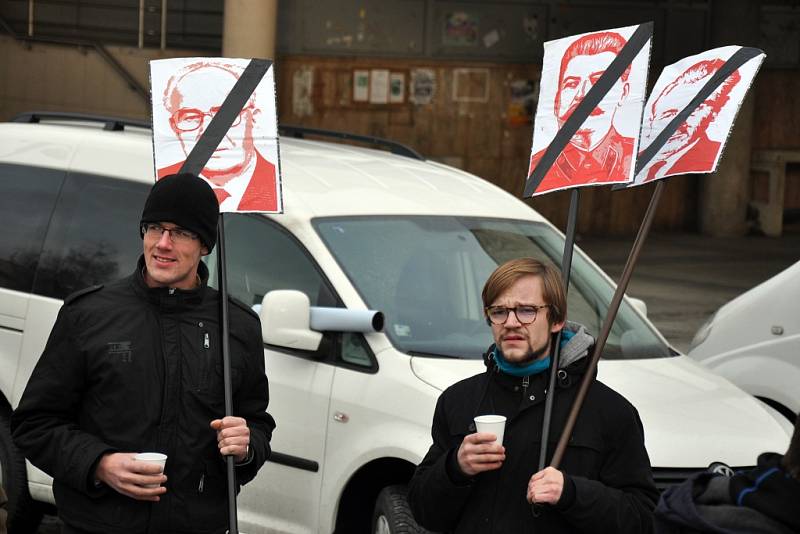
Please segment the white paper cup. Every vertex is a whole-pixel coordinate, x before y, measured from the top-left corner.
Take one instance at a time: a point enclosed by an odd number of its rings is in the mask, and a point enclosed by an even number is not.
[[[134,460],[149,463],[156,464],[161,466],[161,472],[163,473],[165,465],[167,459],[167,455],[161,453],[151,452],[144,452],[137,454],[134,458]],[[159,484],[154,484],[152,485],[146,485],[146,487],[150,487],[152,488],[159,487]]]
[[[482,415],[474,418],[477,432],[493,433],[497,438],[495,442],[501,446],[503,442],[506,417],[501,415]]]

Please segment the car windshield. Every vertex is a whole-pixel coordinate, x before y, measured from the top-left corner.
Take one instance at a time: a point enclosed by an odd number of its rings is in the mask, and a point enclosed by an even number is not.
[[[493,340],[483,315],[481,293],[485,280],[499,264],[516,257],[533,257],[560,266],[565,238],[547,224],[530,221],[445,216],[371,216],[323,218],[313,220],[315,228],[368,306],[386,314],[385,332],[396,348],[409,354],[474,359],[480,358]],[[568,299],[568,320],[583,324],[593,336],[600,331],[614,288],[594,265],[577,249],[573,260]],[[602,356],[607,359],[667,358],[672,353],[649,323],[636,314],[628,303],[623,301]]]

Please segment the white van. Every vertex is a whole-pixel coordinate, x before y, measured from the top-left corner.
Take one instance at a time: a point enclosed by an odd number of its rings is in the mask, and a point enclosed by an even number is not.
[[[719,308],[697,331],[688,355],[784,414],[790,421],[794,421],[800,409],[800,301],[800,260],[778,274],[742,294]]]
[[[265,343],[264,352],[270,383],[270,411],[278,425],[272,441],[273,457],[239,496],[240,530],[246,533],[414,532],[407,522],[403,488],[431,444],[430,425],[436,399],[446,386],[485,369],[480,356],[492,340],[482,316],[480,292],[486,278],[498,264],[513,257],[534,256],[560,264],[564,239],[555,227],[521,201],[480,178],[440,164],[366,148],[284,137],[281,144],[285,215],[225,215],[229,292],[244,302],[257,306],[273,290],[298,290],[307,296],[308,302],[295,302],[296,293],[271,293],[271,304],[261,309],[265,340],[283,340],[284,346]],[[142,204],[154,178],[150,130],[121,121],[61,120],[57,125],[30,114],[20,123],[0,123],[0,453],[2,484],[11,497],[11,512],[18,525],[36,521],[37,507],[28,500],[53,503],[50,478],[20,458],[8,436],[8,415],[17,404],[65,296],[80,288],[129,274],[142,250],[137,228]],[[790,434],[787,421],[731,384],[673,350],[645,316],[626,300],[620,310],[599,369],[600,379],[627,397],[640,411],[657,484],[663,487],[719,461],[737,467],[751,466],[761,451],[785,451]],[[580,249],[575,254],[569,297],[569,318],[598,333],[615,285]],[[307,306],[381,310],[386,317],[383,331],[312,333]],[[277,323],[269,319],[270,310],[300,306]]]

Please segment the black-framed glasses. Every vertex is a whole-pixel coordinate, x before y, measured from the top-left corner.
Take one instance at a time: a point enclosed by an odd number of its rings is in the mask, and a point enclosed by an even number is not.
[[[519,305],[515,307],[491,306],[485,308],[486,315],[490,322],[497,325],[504,325],[508,319],[509,315],[512,310],[516,318],[522,324],[532,324],[536,319],[538,311],[541,309],[550,307],[550,305]]]
[[[196,131],[204,125],[206,118],[212,119],[220,111],[220,106],[214,106],[207,112],[199,109],[191,108],[182,108],[178,110],[170,116],[170,121],[174,128],[182,132],[189,132]],[[243,114],[253,109],[251,105],[247,105],[235,118],[231,127],[236,127],[241,123]]]
[[[167,231],[170,239],[173,243],[187,243],[199,239],[199,237],[196,233],[177,226],[169,228],[157,223],[142,223],[141,228],[142,234],[152,238],[160,239],[164,232]]]

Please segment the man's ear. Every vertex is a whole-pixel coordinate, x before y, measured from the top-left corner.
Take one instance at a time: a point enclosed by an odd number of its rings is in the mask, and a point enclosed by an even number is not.
[[[205,256],[209,254],[210,252],[206,246],[202,244],[201,249],[201,256]]]
[[[556,333],[561,330],[564,326],[565,325],[565,321],[564,321],[557,323],[553,323],[550,325],[550,329],[551,333]]]

